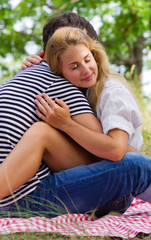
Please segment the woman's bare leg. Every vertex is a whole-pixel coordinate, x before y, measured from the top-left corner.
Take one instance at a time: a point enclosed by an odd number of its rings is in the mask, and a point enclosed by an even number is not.
[[[93,160],[91,154],[90,154],[69,138],[57,130],[51,127],[47,124],[43,122],[38,122],[33,125],[24,135],[16,146],[0,166],[0,200],[6,196],[28,181],[31,177],[32,178],[39,168],[42,158],[50,168],[55,172],[65,169],[77,166],[83,164],[90,164]]]

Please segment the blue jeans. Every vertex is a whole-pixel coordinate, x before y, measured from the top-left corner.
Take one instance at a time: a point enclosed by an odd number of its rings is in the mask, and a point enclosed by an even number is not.
[[[18,215],[27,217],[36,215],[51,217],[68,213],[85,213],[97,209],[98,216],[102,216],[112,210],[124,212],[129,206],[134,197],[138,197],[146,201],[151,201],[151,160],[148,158],[138,153],[127,153],[121,162],[113,162],[105,160],[86,166],[80,166],[70,169],[61,171],[52,175],[50,175],[41,182],[33,192],[19,200],[16,204],[10,205],[0,210],[0,217],[3,213],[7,213],[10,216],[16,216],[14,211],[18,212]]]

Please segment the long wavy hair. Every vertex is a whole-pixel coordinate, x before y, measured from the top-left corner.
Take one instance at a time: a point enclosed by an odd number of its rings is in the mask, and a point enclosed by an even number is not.
[[[88,90],[87,94],[88,100],[94,112],[96,109],[96,107],[98,103],[100,95],[105,83],[110,75],[118,77],[123,83],[124,79],[120,74],[113,73],[109,71],[109,65],[108,58],[105,51],[103,47],[98,41],[93,39],[88,36],[86,32],[78,28],[70,27],[63,27],[58,29],[57,29],[53,35],[48,41],[46,48],[46,52],[47,61],[49,65],[53,72],[59,75],[62,75],[62,67],[61,56],[64,52],[66,50],[71,46],[82,44],[86,46],[91,52],[92,53],[97,64],[98,70],[98,75],[96,84]]]

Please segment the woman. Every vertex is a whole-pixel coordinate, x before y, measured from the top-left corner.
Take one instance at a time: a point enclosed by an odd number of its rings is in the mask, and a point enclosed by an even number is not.
[[[76,123],[70,118],[70,114],[67,105],[57,98],[55,103],[45,94],[43,94],[44,99],[38,95],[35,102],[39,108],[38,115],[45,121],[54,127],[63,131],[67,134],[83,147],[77,152],[78,147],[67,138],[65,145],[61,149],[61,154],[53,150],[58,141],[58,148],[60,148],[60,141],[64,142],[64,136],[51,127],[51,133],[55,132],[50,137],[50,127],[44,123],[41,123],[42,129],[42,133],[37,133],[34,127],[24,135],[20,142],[4,162],[1,169],[10,169],[10,177],[15,162],[20,163],[24,154],[21,150],[23,145],[27,145],[26,154],[26,159],[29,154],[32,161],[28,160],[19,173],[14,176],[11,185],[11,191],[13,191],[22,184],[32,177],[39,167],[42,157],[48,165],[53,171],[57,171],[82,164],[89,164],[94,157],[94,161],[100,160],[100,157],[115,161],[120,161],[127,152],[139,150],[142,144],[142,138],[140,128],[142,121],[137,105],[132,95],[128,89],[123,83],[123,78],[119,75],[110,73],[108,69],[108,63],[106,55],[103,49],[99,43],[92,40],[81,30],[74,28],[59,28],[55,33],[48,43],[46,51],[47,55],[47,59],[52,69],[57,74],[61,74],[70,81],[81,89],[92,88],[88,93],[88,98],[94,111],[96,110],[98,116],[102,122],[105,135],[98,132],[94,132]],[[112,99],[108,102],[107,96],[110,92],[114,92],[112,88],[119,89],[123,100],[125,94],[125,99],[129,98],[131,103],[131,108],[128,108],[129,102],[125,106],[125,102],[120,103],[118,98],[119,107],[117,112],[117,106],[113,111],[118,115],[113,119],[112,107],[106,109],[105,103],[110,106]],[[10,190],[6,189],[2,180],[2,198],[8,194]],[[31,136],[36,136],[33,141],[29,143]],[[111,119],[106,124],[106,119],[109,116]],[[21,174],[25,172],[27,173],[25,177]],[[69,153],[68,145],[72,151]],[[65,156],[67,156],[68,161],[65,161]],[[18,162],[15,160],[17,155]],[[54,145],[50,143],[49,138]],[[104,96],[103,101],[101,96]],[[80,160],[77,162],[77,157]],[[12,163],[12,157],[14,160]],[[11,164],[12,168],[9,168]],[[87,151],[91,153],[90,155]]]

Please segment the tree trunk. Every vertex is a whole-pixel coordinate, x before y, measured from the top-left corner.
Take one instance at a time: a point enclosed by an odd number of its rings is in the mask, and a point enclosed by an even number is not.
[[[126,66],[129,70],[129,72],[133,64],[135,67],[138,78],[141,82],[141,76],[143,64],[143,52],[142,54],[143,49],[145,46],[145,38],[143,36],[139,36],[133,45],[129,44],[127,40],[127,44],[129,48],[129,57],[127,58],[121,56],[118,50],[115,54],[117,59],[118,60],[112,59],[111,58],[111,62],[118,65],[122,65]]]
[[[143,65],[143,54],[142,52],[144,47],[145,39],[145,38],[141,36],[139,37],[138,38],[136,42],[135,42],[133,50],[134,56],[134,64],[135,64],[138,77],[141,78],[142,69]]]

